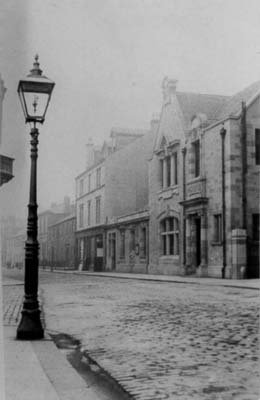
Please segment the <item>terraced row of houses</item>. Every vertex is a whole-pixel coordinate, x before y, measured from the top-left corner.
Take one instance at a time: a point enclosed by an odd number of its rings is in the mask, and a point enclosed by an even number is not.
[[[179,275],[191,275],[232,279],[254,278],[259,276],[259,218],[260,134],[260,82],[256,82],[233,96],[226,96],[178,92],[177,81],[165,78],[162,84],[162,107],[159,115],[154,115],[147,130],[118,128],[111,129],[110,138],[99,148],[90,139],[86,146],[86,167],[76,178],[75,208],[66,213],[47,211],[39,215],[40,264],[58,268],[68,268],[93,271],[111,271]]]

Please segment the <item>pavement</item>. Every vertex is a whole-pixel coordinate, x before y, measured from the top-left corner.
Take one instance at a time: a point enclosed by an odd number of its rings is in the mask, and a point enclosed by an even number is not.
[[[66,359],[65,355],[56,347],[47,333],[45,335],[45,339],[38,341],[22,341],[16,340],[16,329],[19,321],[22,303],[23,291],[23,284],[19,281],[12,279],[5,279],[3,283],[3,305],[4,339],[4,377],[5,396],[2,400],[56,400],[60,399],[67,400],[98,400],[97,394],[92,390]],[[69,274],[78,274],[116,278],[147,280],[165,282],[175,282],[211,286],[219,286],[234,287],[257,290],[260,287],[259,280],[229,280],[185,277],[116,273],[97,273],[82,271],[54,271]]]
[[[1,400],[87,400],[100,400],[93,391],[71,365],[65,357],[52,341],[46,332],[44,340],[26,341],[16,340],[16,331],[20,316],[23,296],[23,284],[12,279],[5,279],[3,283],[3,346],[4,358],[4,380],[1,384],[2,391],[0,395]]]

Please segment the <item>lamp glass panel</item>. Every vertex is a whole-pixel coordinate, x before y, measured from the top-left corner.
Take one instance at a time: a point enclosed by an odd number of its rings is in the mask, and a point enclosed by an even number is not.
[[[38,118],[44,117],[46,108],[48,104],[49,96],[49,94],[43,93],[38,93],[24,92],[24,97],[26,105],[27,111],[29,117]]]

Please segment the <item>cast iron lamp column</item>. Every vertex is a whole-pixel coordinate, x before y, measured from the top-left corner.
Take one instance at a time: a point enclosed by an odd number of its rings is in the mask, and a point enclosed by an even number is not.
[[[36,56],[34,64],[30,74],[25,79],[20,81],[18,87],[18,91],[25,116],[25,121],[33,124],[30,131],[31,139],[31,162],[30,191],[28,208],[27,239],[25,245],[25,258],[24,299],[21,320],[17,330],[17,339],[23,339],[27,340],[40,339],[44,338],[44,332],[41,321],[39,304],[38,299],[38,274],[39,260],[38,256],[39,248],[39,244],[37,239],[38,229],[37,224],[38,220],[37,211],[37,168],[38,146],[38,138],[39,132],[36,127],[36,123],[43,123],[54,85],[54,82],[43,76],[38,64],[38,56]],[[44,103],[40,104],[41,100]]]

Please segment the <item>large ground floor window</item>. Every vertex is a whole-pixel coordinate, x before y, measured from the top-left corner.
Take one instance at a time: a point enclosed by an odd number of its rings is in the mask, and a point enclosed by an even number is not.
[[[162,254],[165,255],[179,255],[179,222],[177,218],[173,217],[169,217],[161,221],[161,244]]]

